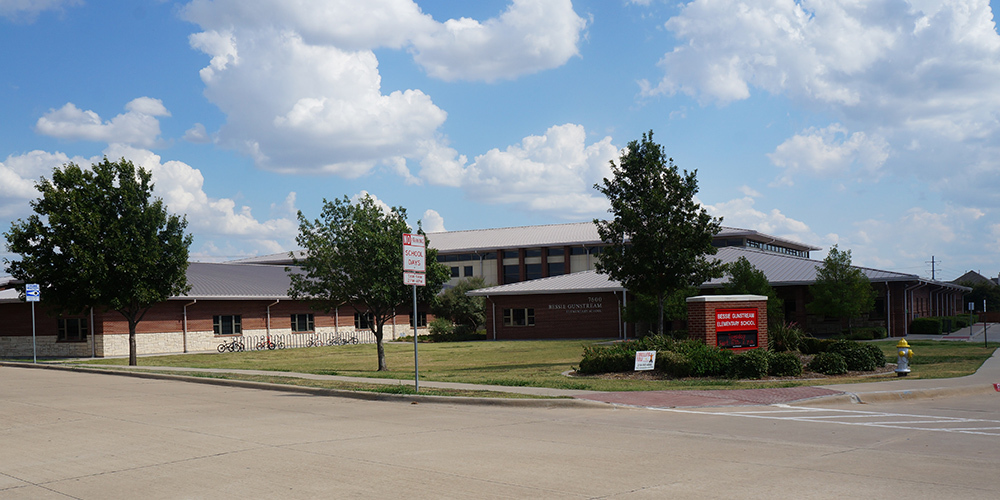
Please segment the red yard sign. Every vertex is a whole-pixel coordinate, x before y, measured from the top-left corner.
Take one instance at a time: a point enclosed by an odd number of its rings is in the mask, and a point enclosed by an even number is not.
[[[725,348],[751,348],[757,346],[758,328],[757,308],[740,308],[738,309],[717,309],[715,326],[718,347]]]

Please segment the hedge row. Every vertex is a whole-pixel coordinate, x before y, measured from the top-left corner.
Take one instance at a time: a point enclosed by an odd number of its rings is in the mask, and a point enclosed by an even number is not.
[[[755,349],[737,353],[711,346],[697,340],[686,340],[680,341],[664,336],[650,336],[639,340],[628,341],[604,346],[585,346],[583,355],[578,372],[582,374],[612,373],[633,371],[636,351],[657,350],[654,369],[675,378],[690,377],[723,377],[743,379],[758,379],[767,376],[799,376],[803,368],[798,356],[791,352],[774,352],[761,349]],[[802,339],[801,348],[803,353],[816,354],[809,366],[810,370],[820,373],[837,374],[853,371],[872,371],[885,366],[886,360],[882,350],[872,344],[863,344],[848,340],[824,340],[807,337]]]

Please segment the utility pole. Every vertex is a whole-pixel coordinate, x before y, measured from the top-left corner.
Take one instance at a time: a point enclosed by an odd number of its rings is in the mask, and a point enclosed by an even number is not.
[[[928,262],[929,261],[925,261],[925,263],[930,263],[932,267],[932,281],[936,281],[936,263],[935,256],[932,255],[932,260]]]

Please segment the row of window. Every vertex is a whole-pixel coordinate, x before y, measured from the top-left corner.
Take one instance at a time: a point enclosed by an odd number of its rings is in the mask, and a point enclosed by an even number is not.
[[[57,320],[57,341],[86,341],[89,333],[88,322],[87,318],[66,318]],[[238,335],[242,333],[242,320],[241,315],[214,315],[213,320],[213,330],[215,335]],[[315,330],[314,314],[291,314],[290,319],[291,332],[310,332]],[[356,329],[374,329],[376,325],[372,313],[355,314],[354,322]],[[427,327],[427,313],[418,313],[417,322],[417,327]],[[409,326],[413,326],[413,315],[409,315]]]
[[[497,252],[488,252],[482,255],[472,254],[460,254],[438,255],[437,260],[442,263],[449,262],[475,261],[482,260],[495,260],[497,257]],[[525,249],[525,258],[538,257],[542,257],[543,251],[546,256],[553,257],[566,256],[566,249],[563,247],[554,247],[550,248],[539,248]],[[597,255],[605,248],[600,246],[596,247],[572,246],[570,249],[570,255]],[[519,250],[503,250],[501,256],[505,259],[519,258]]]
[[[213,328],[215,335],[237,335],[242,333],[241,315],[215,315],[213,319]],[[314,314],[290,314],[290,324],[292,332],[310,332],[315,330],[315,323]],[[354,329],[374,329],[376,325],[372,312],[354,314]],[[427,313],[417,313],[417,327],[427,327]],[[413,327],[413,316],[409,315],[409,325]]]

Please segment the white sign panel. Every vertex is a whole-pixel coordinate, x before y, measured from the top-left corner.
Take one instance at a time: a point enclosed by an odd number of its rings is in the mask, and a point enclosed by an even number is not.
[[[635,371],[650,370],[654,370],[656,351],[637,351],[635,359]]]
[[[404,271],[425,272],[425,239],[422,235],[414,234],[403,234],[403,265]]]
[[[404,285],[426,286],[425,274],[416,272],[404,272],[403,277]]]
[[[40,284],[26,284],[26,302],[40,302]]]

